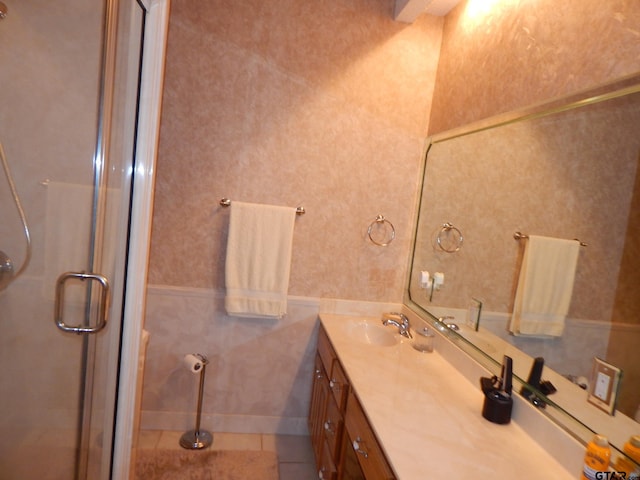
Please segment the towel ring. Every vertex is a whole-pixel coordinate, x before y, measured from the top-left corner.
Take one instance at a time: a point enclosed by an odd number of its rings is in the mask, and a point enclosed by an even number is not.
[[[463,242],[463,236],[460,230],[449,222],[447,222],[442,225],[442,227],[437,236],[436,240],[438,245],[440,249],[447,253],[454,253],[459,251],[462,246]],[[450,248],[446,248],[443,244],[442,240],[441,235],[448,234],[453,231],[458,238],[452,242],[453,244]]]
[[[386,247],[394,240],[395,236],[395,229],[392,223],[388,220],[380,213],[373,222],[369,226],[367,231],[369,239],[371,240],[371,242],[378,246]],[[379,242],[375,240],[372,236],[372,230],[374,226],[378,226],[384,224],[384,222],[388,224],[391,230],[388,240],[384,242]]]

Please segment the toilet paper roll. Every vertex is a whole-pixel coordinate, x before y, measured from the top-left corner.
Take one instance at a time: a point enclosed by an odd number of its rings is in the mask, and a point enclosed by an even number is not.
[[[186,366],[191,372],[196,373],[200,372],[203,366],[203,362],[201,358],[196,355],[192,354],[188,354],[184,357],[183,361]]]

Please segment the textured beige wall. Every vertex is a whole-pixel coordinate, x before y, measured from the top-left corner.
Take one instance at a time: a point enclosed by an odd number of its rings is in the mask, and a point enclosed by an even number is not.
[[[438,61],[442,19],[426,16],[410,27],[390,21],[391,0],[322,3],[294,0],[232,2],[190,2],[175,0],[172,8],[149,283],[214,288],[222,288],[228,212],[216,206],[222,196],[244,201],[305,206],[308,213],[296,222],[290,294],[376,300],[400,299],[409,244],[418,170],[426,128],[433,132],[598,84],[639,70],[638,44],[640,8],[638,2],[578,0],[559,3],[550,0],[503,2],[484,11],[475,0],[463,3],[446,18],[438,78],[434,88],[434,70]],[[388,249],[374,247],[366,238],[366,227],[381,212],[396,225],[397,239]],[[431,125],[427,122],[434,93]]]
[[[413,221],[415,197],[440,46],[442,18],[424,16],[411,26],[391,21],[392,0],[345,0],[330,2],[311,2],[304,0],[191,2],[174,0],[172,6],[158,168],[149,282],[158,284],[222,289],[229,210],[217,206],[221,196],[241,201],[306,207],[307,214],[296,220],[290,288],[291,295],[401,301]],[[382,212],[396,227],[396,239],[388,248],[375,247],[366,237],[367,226]]]
[[[505,112],[601,84],[640,71],[640,2],[627,0],[502,0],[466,0],[446,17],[441,55],[433,102],[430,132],[436,133],[500,113]]]

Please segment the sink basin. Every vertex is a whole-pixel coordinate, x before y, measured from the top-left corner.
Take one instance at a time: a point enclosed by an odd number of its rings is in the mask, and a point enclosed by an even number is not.
[[[359,322],[348,325],[348,333],[351,338],[361,343],[378,346],[395,346],[399,341],[399,336],[397,335],[392,327],[388,327],[372,322]]]

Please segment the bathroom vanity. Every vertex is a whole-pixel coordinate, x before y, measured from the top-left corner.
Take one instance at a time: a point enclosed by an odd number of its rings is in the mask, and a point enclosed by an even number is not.
[[[560,442],[550,442],[556,450],[553,454],[524,429],[533,424],[545,424],[545,419],[526,420],[527,415],[539,415],[527,403],[516,401],[513,419],[507,426],[490,423],[481,416],[483,397],[479,384],[480,367],[463,354],[443,336],[436,335],[434,353],[422,353],[413,348],[410,340],[400,336],[395,328],[382,326],[379,317],[362,317],[350,315],[321,314],[309,420],[310,432],[320,478],[333,480],[378,479],[424,480],[431,478],[511,478],[517,470],[519,479],[572,479],[578,477],[583,447],[557,427],[549,425],[545,437],[551,430]],[[460,371],[461,361],[471,369],[471,376]],[[564,445],[562,453],[557,451],[560,444]],[[477,374],[476,384],[471,380]]]
[[[372,478],[390,480],[395,478],[382,450],[357,398],[324,328],[319,329],[309,420],[309,426],[319,477],[323,479],[355,479]]]

